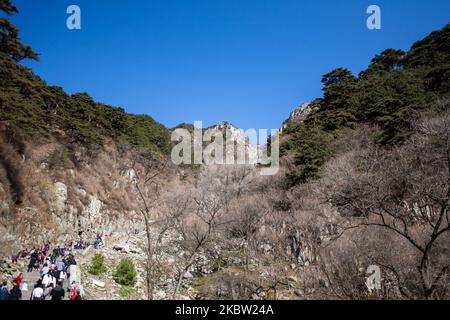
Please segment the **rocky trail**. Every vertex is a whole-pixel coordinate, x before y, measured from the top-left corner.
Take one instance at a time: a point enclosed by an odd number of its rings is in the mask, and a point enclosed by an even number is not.
[[[22,300],[30,300],[32,292],[33,292],[34,286],[39,279],[40,279],[40,275],[39,271],[35,270],[31,272],[26,272],[26,270],[23,270],[23,274],[24,278],[23,283],[26,283],[27,289],[28,290],[22,290]],[[63,299],[64,300],[69,300],[69,292],[67,292],[68,282],[68,280],[65,280],[63,284],[63,288],[65,288],[65,295]]]
[[[27,290],[22,289],[22,300],[30,300],[31,296],[34,286],[39,279],[40,279],[40,275],[39,271],[35,270],[31,272],[26,272],[26,270],[22,270],[24,276],[23,283],[27,285]]]
[[[29,258],[23,258],[18,260],[17,264],[14,265],[10,265],[8,269],[10,281],[14,278],[21,272],[23,276],[22,287],[22,300],[30,300],[35,285],[40,278],[40,274],[39,270],[33,270],[32,272],[28,272],[27,269]],[[70,292],[67,290],[70,286],[71,281],[76,281],[82,292],[84,298],[90,299],[89,298],[91,294],[84,289],[81,281],[82,277],[82,274],[80,270],[80,266],[76,265],[74,270],[71,271],[75,274],[70,278],[65,279],[61,286],[65,289],[65,294],[63,300],[70,300]],[[75,251],[73,253],[77,260],[83,255]]]

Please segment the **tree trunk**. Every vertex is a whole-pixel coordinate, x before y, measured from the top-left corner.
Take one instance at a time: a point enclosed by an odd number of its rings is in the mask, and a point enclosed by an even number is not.
[[[179,273],[177,282],[172,299],[173,300],[175,300],[177,296],[184,274],[181,270]]]
[[[147,242],[147,268],[146,272],[147,292],[147,299],[149,300],[153,300],[154,283],[152,278],[153,270],[153,249],[152,244],[151,233],[150,228],[148,224],[148,217],[145,217],[146,230]]]
[[[181,283],[185,273],[187,272],[192,265],[194,261],[195,253],[189,258],[188,262],[184,268],[179,273],[179,275],[176,287],[175,288],[174,293],[172,298],[173,300],[176,299]]]

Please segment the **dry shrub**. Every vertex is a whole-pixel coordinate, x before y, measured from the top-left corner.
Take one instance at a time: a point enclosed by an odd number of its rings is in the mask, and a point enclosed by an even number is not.
[[[448,142],[450,138],[450,112],[433,118],[423,118],[416,126],[416,134],[404,145],[387,150],[374,145],[362,131],[360,137],[350,137],[351,148],[341,153],[324,167],[322,179],[316,183],[316,193],[323,201],[332,204],[346,220],[339,227],[341,232],[349,233],[337,241],[343,253],[341,257],[334,255],[334,268],[345,268],[342,274],[353,278],[339,279],[342,289],[341,296],[347,298],[357,298],[364,297],[355,273],[351,273],[351,261],[345,260],[346,256],[365,256],[366,262],[378,265],[382,268],[391,287],[388,291],[382,293],[384,298],[433,298],[438,299],[448,297],[448,275],[450,250],[444,244],[450,237],[449,215],[450,179],[450,152]],[[348,232],[357,228],[363,228],[367,236],[363,237],[357,232]]]
[[[255,275],[241,273],[237,274],[229,272],[219,272],[212,275],[198,279],[194,285],[202,296],[208,299],[221,300],[250,300],[255,294],[259,294],[265,290],[262,278]]]
[[[5,176],[9,185],[11,198],[16,204],[20,204],[23,200],[24,195],[25,191],[24,185],[22,179],[21,165],[22,159],[11,144],[7,143],[0,134],[0,165],[4,168]]]

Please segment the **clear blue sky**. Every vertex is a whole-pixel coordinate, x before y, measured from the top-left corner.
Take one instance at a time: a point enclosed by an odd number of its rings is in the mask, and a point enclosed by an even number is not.
[[[222,120],[227,120],[244,129],[255,128],[277,128],[293,109],[301,103],[321,96],[321,75],[336,67],[348,67],[356,73],[365,68],[374,55],[389,47],[407,49],[417,40],[450,22],[450,0],[334,0],[113,0],[14,0],[21,12],[11,20],[21,29],[21,38],[42,55],[40,63],[26,62],[32,69],[50,84],[62,86],[68,93],[87,92],[98,101],[125,108],[130,113],[148,114],[169,127],[185,122],[203,121],[204,125],[210,125]],[[371,4],[378,4],[382,10],[382,31],[371,31],[366,28],[366,8]],[[66,28],[66,8],[71,4],[80,5],[82,13],[82,31],[71,31]]]

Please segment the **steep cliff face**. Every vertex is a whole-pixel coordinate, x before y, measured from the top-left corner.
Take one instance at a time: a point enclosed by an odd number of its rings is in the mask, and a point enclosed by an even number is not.
[[[230,139],[231,141],[235,141],[236,150],[240,148],[245,151],[245,160],[247,164],[254,165],[258,164],[258,157],[260,150],[260,146],[255,144],[250,143],[249,138],[245,135],[244,131],[233,125],[227,122],[223,121],[217,124],[212,128],[223,132],[226,139]],[[225,150],[225,155],[228,157],[235,157],[237,151],[233,154],[233,150]]]
[[[109,233],[115,230],[132,228],[135,206],[135,192],[131,186],[133,176],[129,169],[132,165],[152,157],[165,159],[170,149],[170,130],[148,116],[130,115],[122,109],[96,102],[86,93],[68,95],[62,88],[49,86],[29,69],[0,51],[0,236],[3,244],[0,254],[9,255],[24,246],[30,246],[45,241],[63,243],[81,237],[91,238],[97,232]]]
[[[3,253],[8,255],[24,246],[28,247],[46,241],[63,244],[80,238],[93,239],[97,233],[110,234],[116,232],[126,234],[140,227],[136,215],[136,206],[138,202],[132,182],[134,177],[132,166],[148,156],[133,147],[120,145],[109,139],[102,148],[92,149],[79,144],[67,145],[61,143],[57,138],[53,138],[44,143],[37,143],[25,139],[19,141],[24,145],[23,150],[18,150],[15,142],[6,139],[4,130],[0,140],[2,156],[7,158],[9,166],[0,166],[0,222],[3,247]],[[161,174],[169,180],[172,173],[170,168]],[[13,174],[9,168],[14,168]]]

